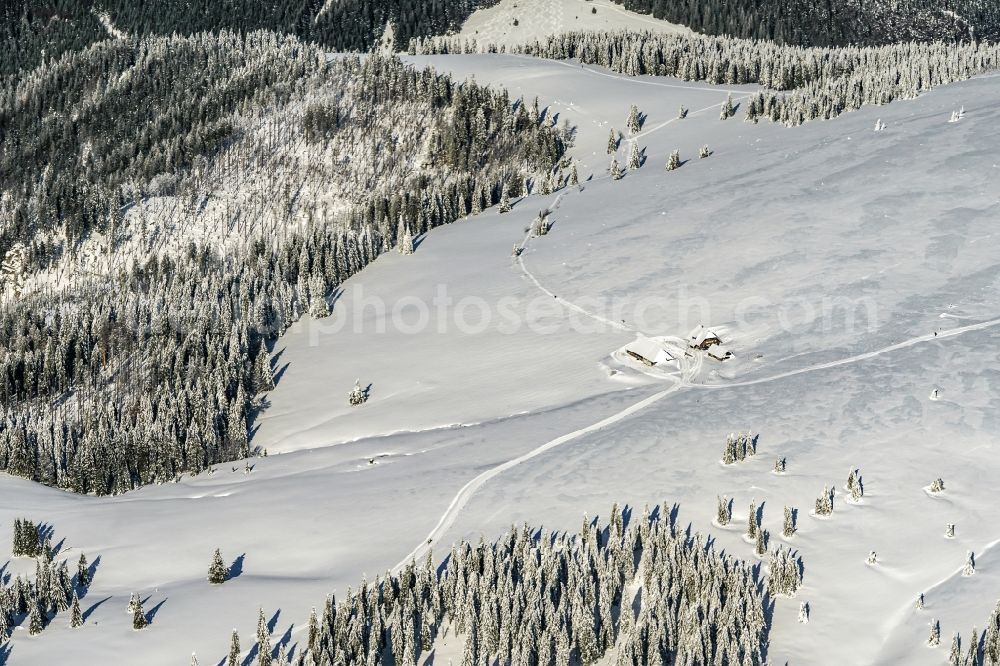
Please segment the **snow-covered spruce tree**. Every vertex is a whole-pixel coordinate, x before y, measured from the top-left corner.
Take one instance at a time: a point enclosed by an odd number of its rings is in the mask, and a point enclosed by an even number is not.
[[[925,597],[923,593],[919,594],[915,603],[915,610],[923,610],[925,602]]]
[[[239,636],[237,630],[234,628],[231,635],[230,647],[226,663],[226,666],[240,666],[240,657],[241,649]]]
[[[72,597],[71,611],[70,628],[76,628],[83,625],[83,617],[79,602],[79,598],[75,590]]]
[[[609,168],[609,172],[611,179],[616,181],[622,179],[623,173],[619,165],[617,158],[613,157]]]
[[[618,133],[612,128],[610,131],[609,139],[607,149],[607,154],[612,155],[616,153],[618,149],[620,140]]]
[[[197,658],[196,653],[192,652],[190,666],[199,666],[199,662]]]
[[[679,109],[678,118],[681,119],[685,119],[688,115],[689,111],[688,110],[684,105],[680,105]]]
[[[966,577],[971,576],[975,573],[975,556],[974,552],[970,550],[967,554],[966,562],[963,568],[962,575]]]
[[[793,508],[786,506],[784,508],[784,515],[782,535],[786,538],[790,538],[795,535],[796,530],[794,514]]]
[[[538,213],[531,226],[532,234],[537,237],[547,236],[550,226],[548,219],[548,211],[543,210]]]
[[[732,95],[729,94],[726,101],[723,105],[721,110],[720,117],[721,120],[727,120],[735,115],[735,111],[733,103]]]
[[[769,535],[765,529],[758,528],[755,540],[755,554],[759,557],[763,557],[767,551],[767,544]]]
[[[408,225],[401,220],[400,220],[398,225],[397,236],[397,249],[400,254],[407,255],[413,254],[414,249],[413,244],[413,238]],[[476,211],[474,207],[475,215],[482,211]]]
[[[273,373],[271,366],[269,354],[265,345],[261,345],[258,351],[254,366],[255,366],[255,389],[257,393],[270,391],[275,388]]]
[[[755,500],[751,500],[748,513],[746,537],[751,540],[756,540],[758,536],[759,530],[757,511]]]
[[[28,631],[29,635],[36,635],[42,632],[45,627],[45,617],[40,600],[32,595],[28,603],[30,610],[28,620]]]
[[[498,209],[499,214],[503,214],[512,211],[512,206],[509,194],[506,188],[504,188],[501,197]]]
[[[88,587],[91,581],[88,561],[85,554],[81,553],[77,563],[76,585],[79,587],[84,588]]]
[[[953,636],[949,653],[948,661],[951,666],[962,666],[961,661],[961,641],[959,633],[957,631]]]
[[[945,486],[943,481],[940,477],[931,482],[931,484],[929,489],[931,493],[940,493],[945,490]]]
[[[227,581],[229,576],[229,569],[226,565],[221,555],[221,551],[217,548],[214,552],[210,565],[207,578],[209,583],[215,585],[221,584]]]
[[[640,115],[639,108],[635,105],[631,105],[629,113],[626,122],[626,128],[630,135],[638,134],[641,128]]]
[[[349,404],[352,406],[359,406],[363,404],[367,401],[367,395],[360,383],[360,379],[359,378],[349,395]]]
[[[870,551],[870,552],[866,559],[866,563],[870,566],[873,566],[877,564],[877,553],[874,551]]]
[[[799,623],[809,623],[810,608],[808,602],[803,602],[800,603],[798,618]]]
[[[991,616],[986,624],[986,628],[984,632],[983,649],[983,654],[985,666],[996,666],[1000,665],[1000,602],[998,602]]]
[[[823,492],[816,500],[814,513],[818,516],[828,516],[832,514],[833,508],[833,503],[834,491],[828,486],[824,486]]]
[[[680,157],[679,150],[674,150],[669,157],[666,167],[666,171],[672,171],[678,169],[681,165],[681,161]]]
[[[703,145],[699,151],[699,158],[704,159],[710,157],[712,153],[708,145]]]
[[[775,460],[773,471],[777,474],[784,474],[786,470],[786,459],[783,457]]]
[[[146,617],[142,601],[137,595],[136,600],[136,604],[133,613],[133,630],[139,631],[147,627],[149,623]]]
[[[133,592],[130,594],[130,598],[126,608],[126,614],[133,615],[135,611],[139,604],[139,598],[137,593]]]
[[[719,526],[726,527],[730,522],[732,517],[731,504],[730,500],[725,495],[717,497],[717,507],[716,522]]]
[[[571,166],[569,180],[569,185],[575,187],[579,185],[579,178],[577,166],[576,162],[574,161]]]
[[[945,537],[950,539],[955,537],[955,524],[949,523],[945,525],[946,527]]]
[[[941,638],[940,627],[940,622],[935,619],[930,622],[930,631],[927,643],[929,647],[939,647]]]
[[[769,593],[773,596],[794,596],[802,582],[801,565],[801,558],[780,546],[769,555],[767,586]]]
[[[271,656],[270,633],[264,613],[263,609],[259,608],[259,613],[257,629],[258,666],[270,666],[272,661]]]
[[[636,142],[632,142],[628,166],[628,170],[638,170],[641,166],[641,153],[638,145]]]

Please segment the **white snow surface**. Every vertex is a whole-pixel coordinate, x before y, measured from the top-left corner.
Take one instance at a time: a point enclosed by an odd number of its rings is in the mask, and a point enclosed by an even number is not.
[[[474,39],[479,43],[510,47],[542,40],[551,35],[582,31],[616,31],[620,30],[647,31],[666,33],[690,33],[688,28],[627,10],[620,5],[601,0],[501,0],[497,5],[474,12],[466,21],[458,34],[463,38]]]
[[[101,557],[95,581],[82,603],[88,623],[72,631],[64,615],[38,637],[19,627],[7,647],[10,664],[185,664],[194,650],[203,665],[221,661],[234,625],[250,650],[259,606],[275,621],[274,642],[299,643],[310,607],[416,555],[429,545],[442,558],[456,538],[496,538],[514,522],[575,531],[584,513],[605,515],[613,503],[678,505],[681,524],[711,535],[717,548],[746,559],[755,555],[742,537],[749,502],[763,503],[764,526],[780,544],[783,505],[799,509],[799,532],[788,541],[803,556],[806,577],[796,599],[777,599],[768,656],[772,664],[943,664],[951,633],[981,627],[1000,595],[1000,535],[992,489],[1000,471],[995,434],[1000,426],[1000,256],[996,251],[1000,126],[1000,79],[986,77],[938,89],[917,99],[792,129],[718,118],[728,90],[667,79],[630,79],[576,64],[497,55],[414,57],[412,61],[507,87],[577,125],[581,187],[516,202],[511,214],[490,211],[429,233],[411,257],[388,253],[345,285],[328,320],[297,323],[275,346],[278,387],[268,395],[253,443],[269,450],[248,475],[221,464],[217,472],[112,498],[81,497],[0,476],[0,550],[9,549],[11,521],[20,515],[53,525],[61,557]],[[700,323],[720,332],[736,358],[723,364],[695,354],[669,374],[627,363],[613,353],[641,335],[678,341]],[[402,308],[404,323],[417,319],[413,298],[430,302],[442,287],[456,304],[468,296],[467,321],[478,322],[476,303],[508,307],[476,332],[431,326],[409,333],[389,321],[381,334],[373,297]],[[606,176],[608,127],[622,128],[631,103],[648,116],[638,140],[647,164],[614,183]],[[731,467],[719,463],[727,434],[748,429],[761,433],[757,456]],[[204,580],[215,547],[230,561],[243,553],[242,574],[218,588]],[[125,607],[133,590],[158,609],[148,630],[133,632]],[[825,484],[838,488],[833,516],[817,519],[809,512]],[[848,502],[843,487],[851,468],[860,468],[866,493],[859,505]],[[732,525],[712,526],[717,494],[736,500]],[[526,241],[526,230],[541,208],[550,208],[550,234]],[[865,298],[853,324],[846,315],[820,316],[831,299],[837,306]],[[371,385],[371,400],[357,409],[346,405],[356,377]],[[555,332],[506,327],[530,309]],[[932,617],[942,622],[942,647],[924,647]],[[669,174],[663,166],[674,148],[689,162]],[[960,576],[968,549],[976,552],[976,575]],[[33,563],[12,559],[5,574],[33,572]],[[933,498],[924,488],[940,476],[947,491]],[[796,622],[800,600],[812,607],[808,625]],[[964,122],[948,124],[948,113],[964,104]],[[770,472],[777,457],[788,458],[785,475]],[[955,540],[944,539],[945,523],[957,523]],[[699,161],[696,150],[705,143],[715,154]],[[519,261],[510,256],[513,243],[526,243]],[[675,121],[681,103],[692,113]],[[877,117],[888,129],[871,131]],[[878,565],[864,563],[874,549]]]

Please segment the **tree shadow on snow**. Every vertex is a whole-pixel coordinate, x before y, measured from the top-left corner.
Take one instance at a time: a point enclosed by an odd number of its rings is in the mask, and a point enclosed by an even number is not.
[[[11,655],[13,650],[12,646],[8,644],[0,645],[0,666],[6,666]]]
[[[147,623],[152,624],[155,617],[168,599],[165,598],[145,613],[145,617],[147,621]]]
[[[415,251],[422,245],[428,234],[426,232],[419,235],[413,239],[413,247]]]
[[[82,618],[84,622],[87,622],[90,617],[97,609],[99,607],[111,599],[113,597],[108,596],[90,606],[87,610],[82,613]]]
[[[285,363],[274,375],[274,382],[275,386],[279,385],[285,373],[289,367],[291,363]]]
[[[245,553],[238,556],[231,564],[229,570],[229,578],[232,579],[237,578],[243,574],[243,569],[245,557]]]
[[[271,618],[266,624],[269,634],[273,634],[276,629],[277,623],[281,613],[281,609],[278,609]]]

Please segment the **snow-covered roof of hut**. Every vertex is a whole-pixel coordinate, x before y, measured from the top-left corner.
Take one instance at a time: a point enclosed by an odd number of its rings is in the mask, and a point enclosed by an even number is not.
[[[626,347],[626,352],[642,358],[654,365],[662,363],[667,363],[676,360],[674,355],[660,344],[647,338],[640,338]]]
[[[699,325],[693,330],[689,336],[689,344],[693,347],[702,347],[707,342],[714,344],[721,342],[721,336],[711,329],[708,328],[703,325]]]

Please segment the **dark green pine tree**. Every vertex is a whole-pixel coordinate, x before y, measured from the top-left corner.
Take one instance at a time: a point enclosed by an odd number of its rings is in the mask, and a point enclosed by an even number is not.
[[[85,554],[81,553],[80,557],[77,564],[77,579],[76,583],[78,587],[84,588],[88,587],[91,581],[90,578],[89,565]]]

